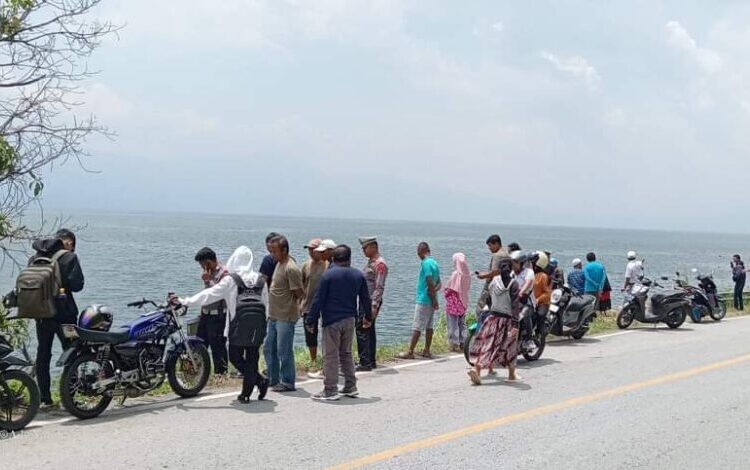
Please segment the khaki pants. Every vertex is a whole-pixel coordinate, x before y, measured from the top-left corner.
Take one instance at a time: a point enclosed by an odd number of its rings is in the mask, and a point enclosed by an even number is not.
[[[352,351],[352,346],[355,328],[355,318],[351,317],[334,323],[323,328],[323,336],[324,350],[323,359],[325,380],[324,378],[325,393],[331,394],[338,391],[339,367],[345,379],[345,390],[351,390],[356,388],[356,382],[355,369]]]

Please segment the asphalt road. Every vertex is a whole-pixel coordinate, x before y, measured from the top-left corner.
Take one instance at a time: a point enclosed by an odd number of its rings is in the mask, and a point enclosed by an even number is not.
[[[487,380],[484,386],[470,387],[463,358],[449,357],[426,363],[415,362],[361,376],[359,387],[363,397],[332,403],[315,403],[308,397],[320,389],[320,382],[305,383],[292,395],[271,394],[268,401],[241,405],[232,402],[234,394],[208,395],[190,400],[175,400],[110,410],[99,419],[85,422],[65,419],[37,423],[21,435],[0,441],[0,462],[8,469],[71,468],[313,468],[369,466],[373,468],[553,468],[557,469],[642,468],[674,469],[749,468],[745,447],[750,437],[750,343],[750,320],[744,318],[720,323],[690,324],[679,330],[645,328],[616,335],[550,344],[542,359],[532,365],[520,361],[521,384],[510,384],[501,379]]]

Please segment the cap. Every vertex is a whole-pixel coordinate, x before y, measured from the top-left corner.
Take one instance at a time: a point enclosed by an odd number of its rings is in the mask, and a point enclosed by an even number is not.
[[[377,239],[374,235],[369,237],[359,237],[359,242],[362,248],[363,248],[373,243],[377,243]]]
[[[572,266],[577,266],[582,264],[582,263],[581,259],[577,258],[572,261]]]
[[[322,242],[323,241],[319,238],[314,238],[309,241],[304,247],[306,249],[314,249],[319,247]]]
[[[316,251],[322,252],[336,248],[337,245],[333,240],[329,239],[324,239],[316,249]]]
[[[629,251],[627,254],[627,258],[630,260],[635,260],[637,256],[637,253],[634,251]]]

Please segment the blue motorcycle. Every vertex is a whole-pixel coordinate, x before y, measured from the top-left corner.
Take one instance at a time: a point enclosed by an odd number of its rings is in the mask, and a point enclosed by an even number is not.
[[[160,387],[166,378],[175,394],[185,398],[196,396],[202,391],[208,381],[211,365],[208,350],[201,339],[187,336],[179,319],[187,313],[187,308],[178,304],[159,305],[152,301],[144,299],[127,305],[143,309],[147,306],[153,306],[155,310],[143,314],[138,319],[110,332],[113,317],[107,308],[102,306],[91,306],[81,313],[77,325],[63,325],[63,334],[74,343],[63,354],[58,364],[64,366],[60,384],[61,401],[65,409],[79,419],[91,419],[101,414],[116,396],[121,399],[121,404],[128,398],[135,398]]]

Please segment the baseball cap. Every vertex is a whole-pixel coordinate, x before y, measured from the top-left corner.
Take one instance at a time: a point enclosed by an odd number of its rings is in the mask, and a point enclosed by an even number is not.
[[[576,266],[582,264],[582,263],[581,259],[577,258],[573,260],[571,264],[573,265],[571,266]]]
[[[309,248],[315,249],[319,247],[322,242],[323,241],[319,238],[314,238],[309,241],[304,247],[306,249],[311,249]]]
[[[319,252],[323,252],[332,249],[336,248],[337,245],[333,240],[329,239],[324,239],[320,244],[315,250]]]

